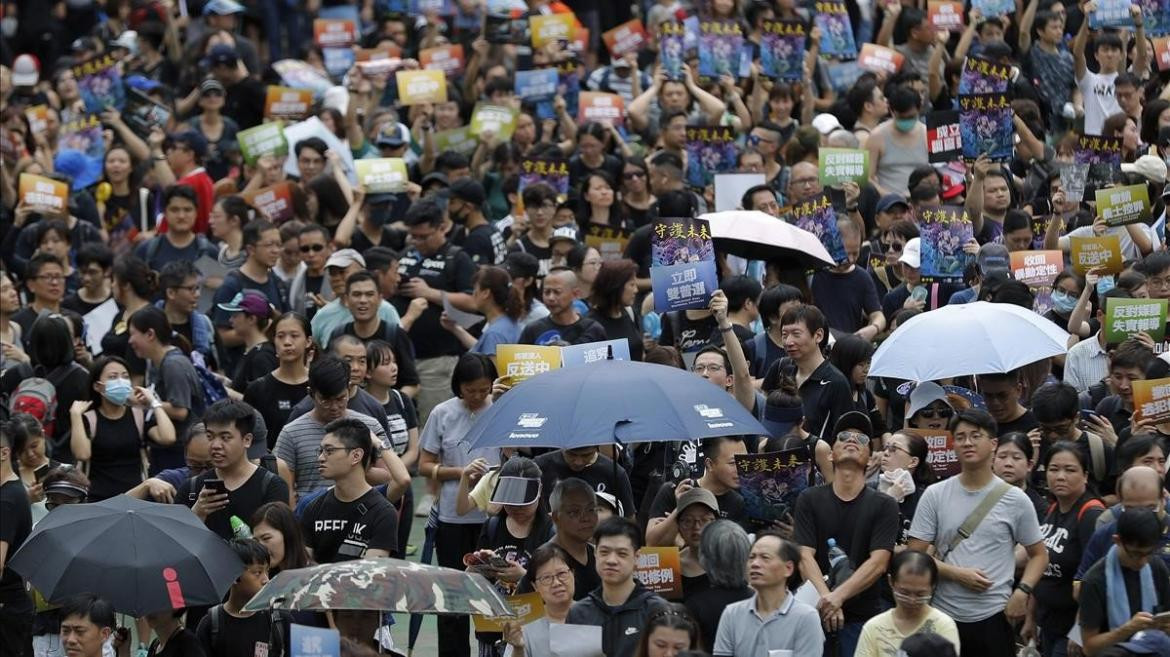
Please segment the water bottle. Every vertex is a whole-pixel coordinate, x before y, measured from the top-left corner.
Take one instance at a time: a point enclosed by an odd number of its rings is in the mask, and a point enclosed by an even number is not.
[[[238,539],[245,539],[252,538],[252,533],[249,526],[241,519],[235,515],[231,515],[229,522],[233,536]]]
[[[830,589],[834,589],[840,584],[849,579],[853,573],[854,569],[847,555],[837,544],[835,538],[830,538],[827,542],[829,549],[828,558],[829,556],[830,571],[828,579],[828,584]]]

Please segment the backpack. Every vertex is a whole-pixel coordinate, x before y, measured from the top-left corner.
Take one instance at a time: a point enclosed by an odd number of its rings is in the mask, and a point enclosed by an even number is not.
[[[1080,522],[1087,511],[1094,508],[1104,509],[1106,508],[1100,500],[1096,499],[1092,499],[1087,501],[1082,505],[1077,514],[1077,521]],[[1057,503],[1052,503],[1048,508],[1047,513],[1051,514],[1057,507]]]
[[[17,387],[9,397],[7,407],[11,414],[25,413],[33,416],[42,425],[45,435],[51,439],[56,436],[56,421],[58,404],[57,385],[76,368],[82,367],[72,361],[68,366],[63,366],[46,373],[44,377],[38,377],[33,369],[27,365],[21,365],[22,379]]]
[[[164,237],[161,235],[149,241],[147,244],[143,260],[149,265],[161,248]],[[201,234],[196,234],[196,238],[194,244],[197,250],[201,252],[215,247],[206,237]]]
[[[208,612],[211,646],[215,655],[227,655],[227,647],[221,643],[223,635],[222,629],[224,609],[222,603],[211,608]],[[271,609],[269,623],[270,627],[269,634],[269,655],[279,656],[284,654],[283,645],[283,632],[279,624],[285,621],[279,611]]]
[[[197,351],[192,351],[190,358],[200,382],[206,407],[229,396],[222,381],[207,368],[203,355]]]

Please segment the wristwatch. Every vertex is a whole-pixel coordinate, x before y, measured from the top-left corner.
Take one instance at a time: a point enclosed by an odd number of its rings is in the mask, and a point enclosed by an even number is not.
[[[1032,595],[1034,590],[1033,587],[1022,581],[1017,585],[1017,589],[1023,592],[1027,595]]]

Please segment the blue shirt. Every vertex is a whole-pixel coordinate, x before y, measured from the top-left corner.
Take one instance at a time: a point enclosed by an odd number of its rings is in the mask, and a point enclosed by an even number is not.
[[[521,328],[519,324],[506,315],[503,315],[496,320],[486,325],[480,337],[472,347],[470,351],[490,356],[495,356],[497,345],[506,344],[518,344]]]
[[[1085,548],[1081,561],[1074,579],[1080,582],[1091,567],[1105,556],[1109,549],[1113,545],[1112,536],[1116,533],[1117,525],[1115,520],[1096,529]],[[1161,558],[1170,567],[1170,532],[1164,530],[1155,554]],[[1119,503],[1110,509],[1115,519],[1122,511],[1122,507]],[[1164,525],[1170,530],[1170,514],[1164,518]],[[1170,512],[1170,503],[1167,503],[1167,511]]]
[[[960,304],[966,304],[974,302],[976,298],[977,290],[972,287],[953,293],[948,302],[949,305]]]

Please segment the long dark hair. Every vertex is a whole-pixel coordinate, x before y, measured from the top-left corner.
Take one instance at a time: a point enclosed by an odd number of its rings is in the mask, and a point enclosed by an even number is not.
[[[284,544],[284,556],[282,560],[275,568],[276,572],[306,567],[313,564],[308,552],[304,538],[295,515],[290,507],[283,502],[269,502],[259,507],[252,516],[250,526],[255,527],[262,522],[281,533]]]
[[[851,378],[854,367],[872,358],[875,348],[871,342],[853,334],[840,336],[835,343],[829,354],[829,360],[849,381],[851,388],[856,388]]]
[[[104,355],[95,360],[90,370],[89,385],[88,389],[89,399],[97,404],[101,402],[101,395],[95,389],[96,384],[100,381],[103,372],[106,367],[111,364],[117,364],[123,366],[128,372],[131,370],[124,359],[115,355]]]
[[[636,657],[647,657],[649,649],[649,637],[656,628],[662,627],[687,631],[690,648],[701,648],[699,625],[685,605],[678,603],[669,603],[652,612],[649,616],[641,635],[636,653]]]
[[[472,282],[488,292],[496,306],[507,316],[514,321],[519,321],[526,312],[524,296],[522,290],[513,285],[511,276],[504,268],[493,266],[479,268],[473,276]]]
[[[637,266],[632,260],[624,259],[611,261],[603,262],[601,267],[593,283],[591,301],[595,308],[602,314],[607,316],[615,312],[621,312],[623,308],[621,300],[624,289],[629,280],[637,275]]]
[[[908,432],[896,431],[893,435],[903,436],[906,440],[910,455],[918,459],[918,465],[912,473],[912,477],[917,487],[922,488],[937,481],[937,477],[928,462],[928,445],[922,436]]]

